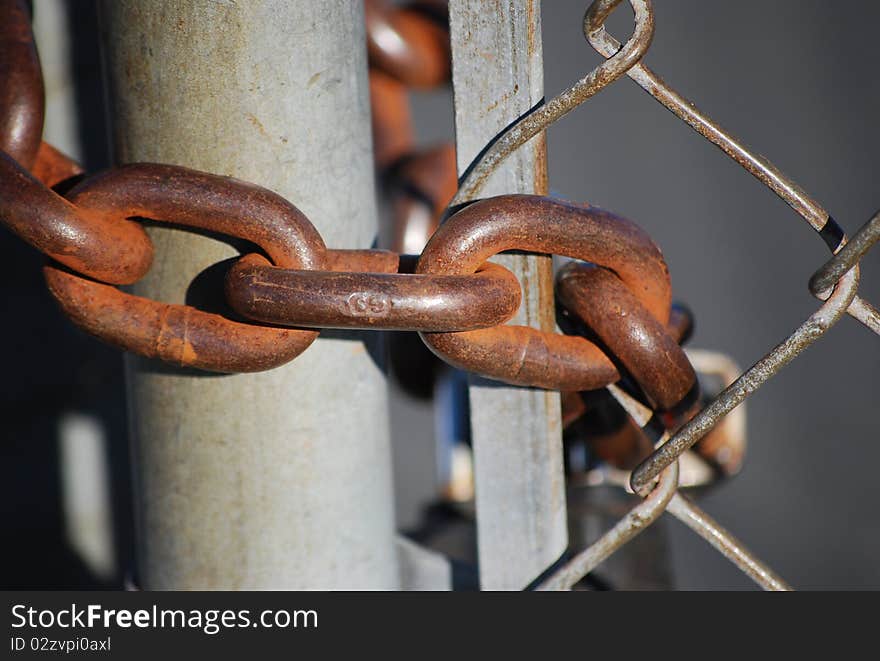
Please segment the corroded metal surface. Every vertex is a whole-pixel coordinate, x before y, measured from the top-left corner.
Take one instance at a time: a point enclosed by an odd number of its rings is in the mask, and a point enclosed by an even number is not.
[[[32,169],[33,176],[50,188],[74,182],[77,177],[83,173],[82,167],[74,160],[43,140],[38,150],[35,164]]]
[[[101,216],[80,209],[45,186],[8,155],[0,151],[0,197],[3,201],[0,220],[20,237],[49,256],[79,272],[102,281],[117,284],[130,284],[142,277],[149,269],[153,256],[152,245],[143,228],[123,216],[112,221]]]
[[[417,268],[418,273],[459,274],[472,272],[487,259],[502,251],[516,249],[575,257],[612,269],[656,319],[668,322],[671,296],[668,270],[660,252],[647,235],[632,223],[600,209],[575,205],[542,197],[521,195],[496,197],[478,202],[460,211],[439,229],[425,248]],[[564,390],[592,390],[614,382],[619,373],[596,345],[584,338],[552,334],[525,326],[502,326],[496,328],[459,333],[423,334],[423,340],[447,361],[461,368],[508,383]]]
[[[42,136],[44,111],[44,94],[42,76],[39,59],[33,37],[26,0],[0,0],[0,82],[0,151],[6,152],[26,169],[30,169],[34,164]]]
[[[595,333],[600,340],[610,336],[612,343],[603,342],[605,349],[611,351],[613,365],[640,362],[641,385],[645,392],[655,391],[669,397],[669,408],[659,411],[665,424],[676,425],[679,412],[693,416],[693,405],[698,394],[689,360],[680,347],[689,337],[693,322],[689,311],[678,305],[672,305],[669,322],[664,330],[613,274],[593,275],[599,268],[573,262],[559,271],[557,291],[566,315],[573,314],[585,323],[584,332]],[[616,469],[631,470],[653,450],[650,436],[619,404],[607,389],[585,392],[562,392],[563,423],[568,443],[585,442],[592,454]],[[649,354],[644,345],[663,348],[667,353]],[[623,326],[621,335],[614,335],[617,325]],[[673,366],[668,374],[665,370],[672,360]]]
[[[240,261],[230,272],[227,281],[227,299],[236,310],[247,317],[268,323],[308,327],[454,331],[490,327],[506,322],[520,305],[520,286],[511,272],[496,264],[486,264],[471,276],[444,276],[290,270],[269,266],[262,258],[251,256]]]
[[[214,372],[242,373],[268,370],[290,361],[309,347],[318,335],[317,331],[310,331],[256,326],[231,320],[219,314],[205,312],[190,306],[161,303],[123,292],[115,287],[86,279],[54,266],[46,266],[44,271],[50,292],[70,319],[82,329],[107,343],[146,358],[155,358],[178,367],[193,367]]]
[[[696,375],[685,354],[674,337],[668,333],[659,319],[651,315],[615,274],[608,270],[587,264],[571,262],[556,275],[557,295],[565,307],[597,335],[640,385],[653,405],[663,411],[668,411],[678,406],[696,385]]]
[[[270,191],[240,181],[174,166],[139,164],[120,167],[84,181],[67,195],[77,212],[115,227],[130,217],[147,218],[249,239],[268,254],[275,264],[288,268],[315,268],[321,265],[325,246],[314,227],[296,207]],[[150,358],[159,358],[174,365],[195,367],[220,372],[258,372],[288,362],[310,346],[318,334],[312,331],[261,327],[183,305],[159,303],[48,265],[45,272],[50,291],[68,316],[85,330],[111,344]]]

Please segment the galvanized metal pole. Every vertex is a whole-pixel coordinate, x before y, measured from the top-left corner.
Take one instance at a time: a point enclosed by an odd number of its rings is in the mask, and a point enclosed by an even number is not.
[[[469,386],[475,459],[477,521],[481,587],[488,589],[522,589],[563,553],[567,544],[566,515],[559,398],[558,393],[526,388],[505,387],[476,380]],[[450,0],[450,10],[458,170],[461,174],[487,143],[505,127],[536,105],[543,97],[542,43],[539,0],[513,0],[507,4],[492,0]],[[551,260],[546,256],[503,256],[497,260],[518,274],[523,287],[523,305],[514,321],[551,331],[555,328]],[[545,140],[542,133],[505,161],[487,183],[482,194],[488,196],[506,193],[547,193]]]
[[[378,352],[358,334],[335,333],[283,368],[255,375],[222,376],[180,372],[143,360],[129,361],[141,583],[146,588],[329,588],[396,588],[399,583],[394,537],[386,386]],[[357,0],[253,0],[248,2],[191,0],[109,0],[103,3],[103,24],[117,160],[175,163],[256,182],[283,195],[308,215],[331,247],[369,247],[378,232],[373,183],[362,5]],[[136,294],[181,303],[197,273],[236,253],[227,245],[207,237],[169,229],[154,229],[157,259],[149,276],[135,287]]]

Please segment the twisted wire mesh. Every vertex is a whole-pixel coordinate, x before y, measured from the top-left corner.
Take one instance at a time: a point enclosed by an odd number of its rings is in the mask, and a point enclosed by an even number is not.
[[[673,434],[663,437],[654,453],[631,473],[631,489],[645,498],[594,544],[574,557],[542,582],[540,589],[569,589],[600,563],[621,548],[667,511],[703,538],[764,589],[783,590],[791,588],[731,534],[677,490],[679,457],[847,314],[880,335],[880,315],[873,306],[858,295],[859,262],[880,237],[880,214],[874,216],[849,240],[821,204],[771,162],[745,145],[676,91],[640,61],[650,48],[654,32],[654,12],[652,0],[628,0],[636,20],[631,38],[622,44],[605,30],[604,22],[623,0],[595,0],[587,10],[584,20],[584,37],[606,60],[567,90],[527,114],[495,139],[466,173],[453,206],[475,198],[495,167],[517,148],[625,74],[673,114],[722,151],[783,200],[816,231],[834,254],[810,279],[810,291],[823,303],[799,326],[703,408],[693,419]],[[617,389],[614,393],[640,425],[645,423],[647,413]]]

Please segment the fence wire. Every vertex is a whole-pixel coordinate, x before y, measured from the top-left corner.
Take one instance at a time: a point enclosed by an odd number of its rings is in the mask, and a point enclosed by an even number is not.
[[[792,360],[821,337],[847,313],[880,335],[880,313],[868,302],[858,296],[859,262],[880,237],[880,211],[849,239],[823,206],[763,156],[759,155],[683,97],[641,61],[649,49],[654,33],[654,12],[652,0],[629,0],[636,21],[632,35],[623,45],[605,30],[604,22],[623,0],[595,0],[586,11],[583,24],[584,37],[605,61],[564,92],[526,114],[494,140],[466,172],[451,208],[475,199],[492,172],[512,152],[618,78],[627,75],[647,93],[773,191],[816,231],[832,252],[832,257],[817,269],[809,281],[809,290],[824,303],[789,335],[717,395],[698,414],[674,433],[661,438],[655,451],[632,472],[629,480],[632,490],[645,498],[599,539],[545,579],[538,589],[570,589],[604,560],[622,548],[666,512],[683,522],[765,590],[785,590],[792,589],[738,540],[679,491],[679,458]],[[646,424],[651,413],[617,387],[610,390],[640,426]]]

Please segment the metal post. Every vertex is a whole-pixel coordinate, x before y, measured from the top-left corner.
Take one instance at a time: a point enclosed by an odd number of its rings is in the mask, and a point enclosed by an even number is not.
[[[145,588],[307,589],[312,588],[396,588],[399,583],[394,538],[386,383],[375,346],[356,333],[336,333],[320,339],[290,365],[264,374],[228,376],[186,373],[141,360],[129,360],[141,582]],[[248,2],[191,0],[107,0],[101,6],[117,160],[174,163],[256,182],[290,199],[313,221],[330,247],[369,247],[378,232],[374,196],[362,6],[356,0],[252,0]],[[134,288],[139,295],[181,303],[195,275],[235,253],[228,245],[204,236],[168,229],[153,229],[157,258],[150,275]]]
[[[567,544],[565,493],[561,438],[559,393],[525,388],[502,387],[475,379],[470,388],[475,465],[478,538],[481,587],[489,589],[522,589],[563,553]],[[450,14],[458,169],[461,174],[492,137],[539,102],[543,95],[540,0],[514,0],[506,4],[490,0],[450,0]],[[550,331],[554,330],[552,268],[549,256],[507,256],[497,259],[517,274],[523,286],[523,304],[513,323],[530,325]],[[506,193],[547,193],[545,139],[542,133],[505,161],[484,187],[484,196]]]

